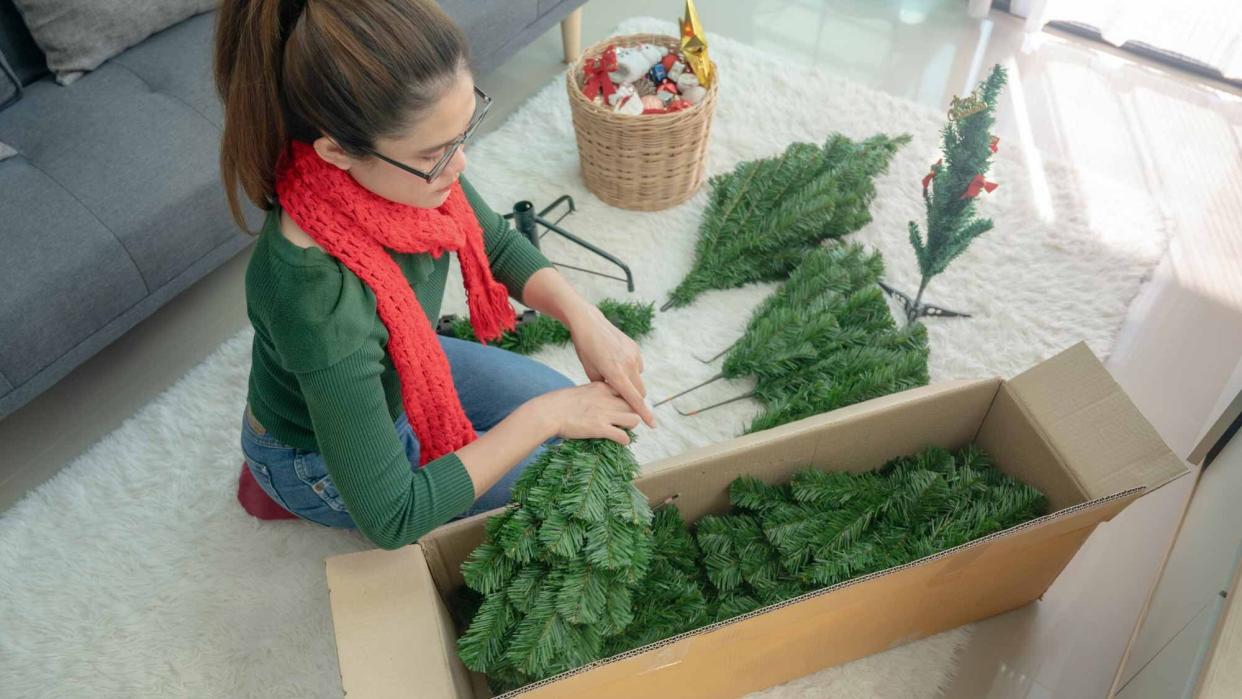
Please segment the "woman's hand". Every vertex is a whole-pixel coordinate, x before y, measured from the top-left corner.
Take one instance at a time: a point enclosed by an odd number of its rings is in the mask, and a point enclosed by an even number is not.
[[[646,390],[641,377],[643,362],[637,344],[613,325],[596,306],[583,299],[553,267],[537,270],[527,281],[523,291],[523,303],[529,307],[552,316],[569,327],[574,347],[590,381],[605,381],[649,427],[655,427],[654,415],[645,401]]]
[[[555,436],[565,439],[607,438],[626,446],[631,441],[624,430],[631,430],[637,427],[641,419],[610,385],[600,381],[593,381],[587,384],[553,391],[537,396],[524,404],[542,419]]]
[[[637,343],[617,328],[595,306],[586,306],[580,315],[569,324],[573,344],[587,376],[593,382],[601,381],[607,383],[649,427],[655,427],[654,415],[645,400],[646,390],[642,380],[643,360]]]

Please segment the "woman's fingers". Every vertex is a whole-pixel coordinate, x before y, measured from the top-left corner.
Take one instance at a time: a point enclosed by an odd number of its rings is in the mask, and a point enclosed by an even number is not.
[[[609,378],[609,382],[618,393],[629,405],[633,411],[639,414],[649,427],[655,427],[655,421],[654,416],[642,396],[627,376],[620,375]]]
[[[628,434],[624,431],[615,427],[610,426],[610,427],[603,430],[603,437],[616,442],[624,446],[628,446],[630,439]]]
[[[641,396],[645,398],[647,394],[646,388],[641,376],[642,368],[640,357],[636,362],[634,370],[630,372],[630,377]]]
[[[613,413],[610,417],[610,424],[631,430],[636,429],[641,422],[641,417],[635,413],[627,411]]]

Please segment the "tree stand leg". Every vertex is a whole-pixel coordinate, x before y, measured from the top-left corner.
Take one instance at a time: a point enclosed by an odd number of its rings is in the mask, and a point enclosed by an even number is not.
[[[541,238],[549,232],[553,232],[615,264],[625,273],[623,278],[567,264],[554,262],[557,266],[624,282],[629,292],[635,291],[633,275],[629,267],[620,260],[606,251],[578,237],[559,226],[560,221],[575,211],[573,200],[569,195],[563,195],[546,208],[536,213],[531,201],[523,200],[515,203],[512,212],[504,215],[505,219],[513,220],[517,230],[527,237],[535,247],[539,249]],[[563,202],[568,204],[567,210],[553,222],[544,217]],[[538,225],[548,229],[541,234],[538,230]]]
[[[910,296],[888,285],[882,281],[877,282],[887,295],[897,298],[901,303],[906,315],[908,324],[912,323],[920,317],[940,317],[951,318],[956,317],[967,318],[972,317],[969,313],[954,311],[938,306],[921,302],[922,294],[927,283],[922,284],[916,297],[912,299]]]

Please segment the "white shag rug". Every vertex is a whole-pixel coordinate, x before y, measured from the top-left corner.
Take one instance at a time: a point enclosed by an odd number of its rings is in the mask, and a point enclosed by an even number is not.
[[[7,696],[178,696],[329,697],[341,694],[323,566],[324,557],[371,547],[358,535],[299,522],[258,522],[243,513],[234,498],[252,330],[229,340],[179,382],[0,518],[0,694]],[[1086,217],[1073,184],[1079,174],[1045,163],[1055,221],[1041,220],[1017,145],[1005,141],[989,178],[1002,184],[980,207],[996,224],[928,290],[930,301],[976,314],[969,320],[929,321],[932,380],[1011,374],[1084,338],[1102,358],[1110,350],[1130,301],[1164,249],[1165,234],[1126,224],[1130,237],[1114,235]],[[907,290],[918,285],[905,222],[923,219],[919,181],[937,156],[942,114],[814,70],[790,70],[787,60],[714,35],[711,49],[723,80],[711,139],[709,174],[727,171],[740,161],[775,154],[793,140],[821,141],[833,130],[859,139],[881,130],[915,136],[879,182],[872,224],[850,237],[883,251],[890,281]],[[573,195],[580,209],[564,225],[629,261],[637,277],[637,298],[660,303],[688,268],[706,190],[676,209],[655,213],[624,212],[602,204],[582,186],[563,80],[560,76],[470,150],[472,180],[498,211],[523,198],[541,207],[565,192]],[[717,371],[697,361],[736,339],[750,310],[772,286],[706,293],[690,307],[657,315],[654,334],[642,341],[650,397],[656,400]],[[969,626],[764,691],[761,697],[933,697],[946,686]],[[696,418],[682,418],[666,406],[658,410],[659,430],[642,429],[634,450],[643,462],[737,435],[759,408],[744,401]],[[625,296],[622,284],[567,271],[566,275],[591,299]],[[585,379],[570,348],[547,350],[537,357],[579,381]],[[549,257],[575,264],[599,264],[563,241],[546,238]],[[715,385],[681,401],[690,406],[744,392],[747,385]],[[677,31],[671,22],[642,18],[624,22],[617,33]],[[450,283],[445,312],[464,309],[456,276]],[[1119,212],[1139,205],[1112,189]]]

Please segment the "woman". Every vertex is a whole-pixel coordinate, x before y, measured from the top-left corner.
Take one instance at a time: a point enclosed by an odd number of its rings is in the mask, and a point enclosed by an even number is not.
[[[516,477],[546,443],[559,438],[609,438],[627,444],[626,430],[655,421],[646,402],[639,348],[579,295],[533,246],[487,206],[465,178],[464,145],[491,101],[473,85],[466,40],[460,29],[430,0],[226,0],[218,12],[214,75],[226,112],[220,165],[234,218],[245,229],[237,189],[267,213],[246,273],[247,311],[255,332],[241,444],[246,457],[238,497],[252,484],[290,513],[328,527],[355,527],[381,548],[400,548],[449,519],[503,505]],[[479,338],[492,339],[515,322],[510,296],[567,324],[590,383],[578,386],[544,365],[496,348],[438,337],[431,326],[439,314],[449,261],[453,251],[461,264],[473,326]]]

